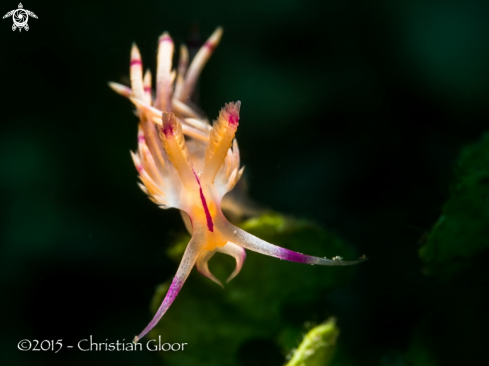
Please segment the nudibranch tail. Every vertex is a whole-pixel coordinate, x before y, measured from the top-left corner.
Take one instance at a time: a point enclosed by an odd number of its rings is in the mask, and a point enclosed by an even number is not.
[[[361,263],[368,259],[364,256],[357,260],[349,261],[344,261],[341,259],[329,259],[306,255],[269,243],[229,223],[224,227],[220,226],[219,228],[235,243],[243,248],[247,249],[269,256],[275,257],[284,260],[301,263],[322,265],[329,266],[346,266]]]
[[[162,303],[151,321],[141,333],[134,338],[133,342],[135,343],[149,332],[159,321],[166,312],[177,296],[193,267],[198,257],[201,250],[197,242],[191,239],[186,249],[183,257],[176,274]]]

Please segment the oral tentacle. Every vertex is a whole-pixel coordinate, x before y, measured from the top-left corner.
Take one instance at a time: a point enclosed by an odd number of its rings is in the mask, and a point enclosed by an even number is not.
[[[196,265],[197,269],[200,273],[213,281],[223,288],[224,288],[223,284],[211,273],[208,267],[208,262],[212,257],[215,253],[215,251],[210,251],[203,249],[200,254],[197,260]]]
[[[228,241],[224,246],[220,248],[216,248],[216,251],[229,255],[235,258],[236,262],[236,266],[234,270],[225,282],[228,283],[234,278],[238,275],[243,265],[246,258],[246,254],[245,250],[241,247],[233,243]]]
[[[338,259],[330,259],[306,255],[269,243],[229,223],[225,226],[220,228],[234,243],[244,248],[266,255],[289,261],[308,264],[313,264],[329,266],[346,266],[361,263],[368,259],[364,256],[357,260],[349,261],[344,261],[338,257]]]
[[[139,335],[134,338],[133,342],[136,343],[152,329],[153,329],[166,312],[177,296],[199,256],[201,250],[197,240],[192,237],[186,249],[183,257],[176,274],[164,299],[158,310],[151,321],[143,331]]]

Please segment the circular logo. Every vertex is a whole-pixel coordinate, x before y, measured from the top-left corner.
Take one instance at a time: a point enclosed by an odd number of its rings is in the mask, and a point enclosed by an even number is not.
[[[16,9],[12,15],[13,21],[15,25],[16,26],[20,28],[25,26],[27,24],[28,20],[28,15],[27,11],[21,8],[17,9]]]

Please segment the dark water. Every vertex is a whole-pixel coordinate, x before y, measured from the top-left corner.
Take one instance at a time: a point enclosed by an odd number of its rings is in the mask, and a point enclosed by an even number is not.
[[[12,18],[0,21],[0,95],[2,115],[0,127],[1,215],[0,252],[2,320],[0,361],[4,365],[151,364],[162,363],[155,352],[80,352],[76,343],[91,336],[99,342],[119,340],[128,343],[149,319],[148,305],[156,285],[172,277],[177,266],[166,255],[167,244],[185,230],[177,211],[161,211],[136,187],[137,176],[128,151],[136,147],[137,122],[129,102],[109,90],[107,81],[126,82],[131,42],[138,42],[145,66],[155,69],[156,38],[167,29],[176,43],[200,44],[219,24],[224,27],[223,39],[206,67],[200,81],[199,97],[202,109],[213,119],[226,101],[242,100],[238,139],[252,198],[278,212],[310,220],[337,234],[372,259],[358,270],[350,283],[325,296],[326,311],[310,309],[318,323],[326,313],[338,316],[341,333],[336,365],[434,365],[480,363],[488,320],[485,264],[447,280],[425,275],[418,251],[422,239],[438,219],[447,197],[459,148],[478,139],[489,127],[489,5],[482,1],[371,1],[275,1],[271,2],[95,1],[46,2],[33,0],[22,4],[39,17],[29,19],[29,31],[12,31]],[[280,364],[283,356],[274,339],[252,338],[237,351],[235,364]],[[65,347],[59,352],[20,352],[16,345],[21,339],[61,340]],[[16,2],[3,2],[1,13],[17,8]],[[309,321],[308,316],[297,316],[297,323]]]

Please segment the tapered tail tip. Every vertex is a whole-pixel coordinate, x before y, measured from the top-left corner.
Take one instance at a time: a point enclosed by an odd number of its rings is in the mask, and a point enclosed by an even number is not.
[[[135,336],[132,342],[135,344],[137,344],[139,340],[139,337],[137,336]]]

